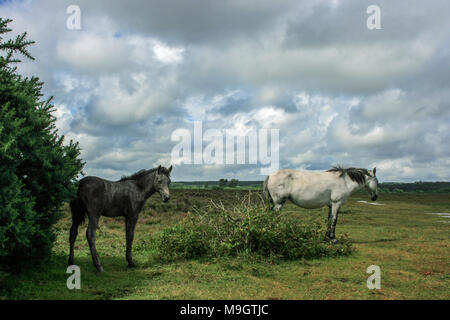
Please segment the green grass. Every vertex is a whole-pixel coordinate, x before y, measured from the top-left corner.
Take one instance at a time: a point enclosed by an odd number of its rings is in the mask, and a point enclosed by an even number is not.
[[[450,212],[449,194],[425,193],[382,193],[377,201],[384,206],[374,206],[356,202],[360,200],[370,201],[367,195],[359,193],[350,198],[340,214],[337,229],[337,237],[347,233],[356,251],[348,256],[308,260],[276,261],[243,255],[236,258],[204,258],[172,262],[161,262],[156,256],[150,239],[159,230],[176,224],[187,215],[196,214],[191,208],[206,206],[211,198],[229,205],[241,199],[249,191],[235,190],[172,190],[170,202],[163,204],[156,194],[147,202],[137,225],[133,252],[137,268],[128,270],[125,258],[124,218],[102,218],[97,235],[97,248],[106,273],[98,274],[93,266],[84,232],[87,225],[81,227],[75,250],[75,263],[81,267],[81,290],[70,290],[66,289],[66,265],[68,249],[68,231],[70,227],[70,216],[66,207],[64,217],[57,225],[57,238],[52,259],[41,268],[21,275],[0,275],[0,298],[9,299],[450,299],[450,259],[449,223],[441,223],[445,218],[427,214],[433,212]],[[304,210],[288,202],[281,213],[303,219],[315,216],[326,219],[328,209]],[[373,264],[381,267],[381,290],[369,290],[366,286],[366,268]]]

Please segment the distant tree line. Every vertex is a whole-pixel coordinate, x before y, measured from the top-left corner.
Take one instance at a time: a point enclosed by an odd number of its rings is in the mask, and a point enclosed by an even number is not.
[[[383,191],[388,192],[450,192],[450,182],[427,182],[417,181],[419,182],[408,183],[386,182],[379,184],[379,188]]]
[[[224,178],[220,179],[218,185],[220,188],[229,187],[234,188],[238,186],[239,182],[239,180],[237,179],[231,179],[229,182],[228,179],[222,179]]]
[[[389,182],[379,183],[379,192],[438,192],[443,193],[450,192],[450,182],[427,182],[417,181],[419,182],[407,183]],[[194,188],[215,189],[228,187],[235,188],[237,187],[242,188],[249,188],[253,189],[262,188],[263,184],[263,181],[241,181],[237,179],[233,179],[229,180],[223,178],[217,181],[200,181],[178,182],[174,182],[170,185],[174,188]]]

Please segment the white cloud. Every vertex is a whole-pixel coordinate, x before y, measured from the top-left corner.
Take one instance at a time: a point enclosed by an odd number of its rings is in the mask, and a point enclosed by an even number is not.
[[[123,39],[118,39],[111,36],[106,38],[95,34],[82,32],[78,38],[64,41],[59,43],[56,48],[57,58],[63,62],[69,64],[75,71],[90,72],[94,73],[101,72],[115,72],[120,71],[123,66],[129,64],[129,50],[131,49]]]
[[[54,112],[52,112],[53,115],[56,119],[55,123],[56,127],[62,135],[63,135],[70,131],[70,125],[73,118],[71,111],[68,109],[66,105],[62,104],[55,104],[54,107]]]
[[[121,79],[118,77],[106,77],[100,79],[99,84],[95,98],[95,103],[92,107],[92,112],[96,118],[101,119],[105,122],[115,125],[122,125],[145,120],[152,114],[164,111],[169,103],[170,98],[158,85],[151,82],[145,74],[132,74],[131,77],[134,81],[133,89],[128,90],[121,85]]]
[[[181,62],[183,58],[183,54],[184,50],[183,48],[171,47],[167,46],[160,42],[155,42],[154,46],[153,47],[153,51],[156,59],[164,63],[171,64],[176,64]]]

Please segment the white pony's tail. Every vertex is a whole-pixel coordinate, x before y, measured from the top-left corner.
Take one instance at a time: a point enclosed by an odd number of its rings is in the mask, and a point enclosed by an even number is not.
[[[271,176],[267,176],[264,181],[263,187],[263,191],[264,197],[267,202],[268,205],[272,205],[274,203],[272,198],[268,189],[268,181],[270,177]]]

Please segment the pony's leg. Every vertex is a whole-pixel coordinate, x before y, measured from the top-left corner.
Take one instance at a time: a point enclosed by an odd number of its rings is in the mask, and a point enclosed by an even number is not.
[[[98,221],[99,217],[97,217],[89,215],[89,221],[86,233],[87,239],[89,244],[93,262],[94,266],[96,267],[99,272],[104,272],[104,270],[100,263],[98,255],[95,244],[96,236],[96,230],[98,226]]]
[[[327,206],[329,207],[328,218],[328,229],[326,233],[326,236],[330,238],[332,238],[331,234],[331,230],[333,222],[332,217],[332,205]]]
[[[330,237],[332,221],[332,205],[328,205],[329,210],[328,211],[328,219],[327,223],[328,225],[328,229],[326,233],[327,236]]]
[[[132,244],[134,236],[134,232],[137,221],[138,216],[136,215],[132,216],[126,217],[125,226],[126,224],[126,258],[129,267],[136,267],[132,257]]]
[[[70,244],[70,249],[69,254],[68,265],[73,265],[74,263],[74,245],[78,234],[78,230],[79,224],[78,224],[74,221],[73,220],[70,230],[69,240]]]
[[[329,238],[331,238],[334,243],[338,242],[337,241],[337,239],[335,237],[335,230],[337,222],[338,215],[338,211],[341,205],[340,203],[332,203],[332,205],[330,211],[328,226],[328,230],[326,234]]]

